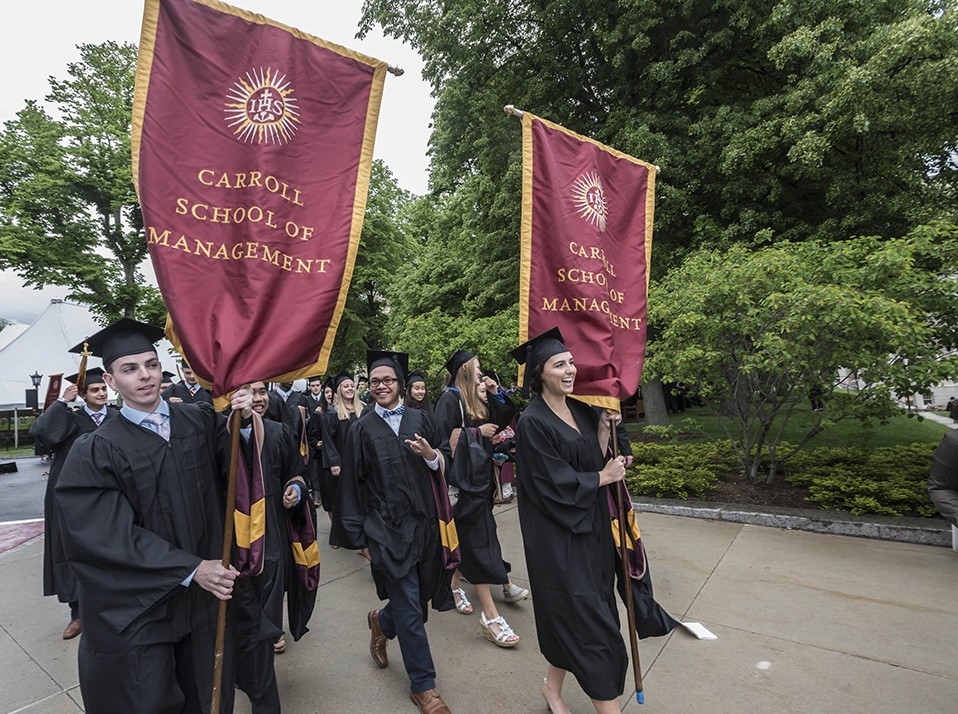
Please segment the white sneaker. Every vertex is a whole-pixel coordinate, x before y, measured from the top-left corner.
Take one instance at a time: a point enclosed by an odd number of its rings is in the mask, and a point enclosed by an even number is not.
[[[521,588],[511,583],[508,590],[504,590],[504,601],[511,604],[517,603],[529,597],[531,592],[527,589]]]

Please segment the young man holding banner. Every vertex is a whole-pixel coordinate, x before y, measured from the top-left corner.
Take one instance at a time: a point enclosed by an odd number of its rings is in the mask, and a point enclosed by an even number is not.
[[[79,649],[79,681],[86,711],[92,714],[119,712],[201,712],[209,708],[213,673],[213,649],[218,601],[230,599],[237,570],[221,566],[224,504],[223,474],[230,455],[225,420],[208,405],[170,404],[161,398],[162,368],[153,343],[163,337],[163,331],[124,317],[86,340],[92,355],[102,357],[106,383],[124,398],[121,414],[75,442],[54,492],[63,530],[64,548],[83,594],[80,604],[84,633]],[[250,418],[252,401],[248,386],[233,394],[230,407]],[[231,710],[233,687],[230,680],[223,687],[226,712]]]

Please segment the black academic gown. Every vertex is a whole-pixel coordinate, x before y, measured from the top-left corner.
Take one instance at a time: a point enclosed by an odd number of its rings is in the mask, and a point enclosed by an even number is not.
[[[74,410],[58,399],[38,417],[30,429],[31,436],[42,441],[50,449],[51,461],[44,499],[44,533],[43,592],[45,596],[57,595],[59,601],[65,603],[79,601],[79,589],[74,575],[67,562],[63,547],[54,495],[54,491],[65,461],[76,439],[84,434],[93,432],[97,427],[94,421],[84,409]],[[118,411],[108,408],[103,422],[116,417]]]
[[[263,420],[264,438],[262,458],[266,507],[265,561],[262,574],[249,578],[243,577],[237,579],[233,600],[237,610],[237,643],[236,686],[249,696],[255,712],[278,711],[279,700],[274,671],[274,644],[283,632],[283,601],[290,570],[291,551],[283,498],[286,485],[303,471],[303,463],[299,455],[298,444],[287,427],[279,422]],[[243,453],[249,464],[251,454],[249,442],[244,442]],[[290,597],[289,608],[293,610],[301,604]],[[303,499],[308,497],[304,489]]]
[[[340,514],[345,539],[343,545],[352,549],[369,548],[372,572],[380,599],[388,599],[384,583],[404,577],[414,567],[418,572],[423,620],[427,619],[429,602],[437,611],[454,608],[450,585],[451,572],[444,569],[436,506],[431,483],[437,476],[421,457],[414,454],[404,441],[419,433],[435,446],[436,435],[429,417],[419,410],[407,408],[401,421],[398,437],[374,410],[366,411],[349,430],[344,449],[340,482]]]
[[[497,533],[497,526],[493,513],[493,495],[495,489],[491,440],[476,434],[481,447],[481,453],[469,450],[465,439],[461,436],[449,470],[451,483],[459,488],[459,498],[453,510],[461,552],[460,574],[471,583],[492,584],[504,584],[509,582],[510,563],[504,561]],[[447,389],[437,401],[434,414],[437,431],[447,443],[454,429],[461,426],[476,427],[480,424],[466,414],[457,391]]]
[[[332,514],[329,543],[338,547],[345,543],[341,522],[337,514],[338,507],[340,477],[333,475],[331,469],[335,466],[342,468],[342,456],[344,452],[347,435],[350,429],[359,419],[355,414],[351,414],[347,420],[340,420],[336,407],[331,407],[321,418],[322,429],[321,438],[323,444],[320,477],[320,493],[324,510]]]
[[[159,665],[156,652],[169,653],[176,642],[193,656],[191,665],[202,711],[207,711],[210,705],[218,599],[195,583],[181,585],[203,560],[219,560],[222,556],[225,474],[230,456],[226,420],[207,405],[170,404],[170,442],[121,416],[106,421],[99,429],[78,439],[66,460],[54,493],[63,530],[64,549],[81,587],[81,618],[85,626],[79,650],[80,685],[87,713],[130,711],[173,712],[183,708],[183,696],[170,671]],[[232,668],[232,621],[228,626],[223,672],[222,711],[231,711],[233,699]]]
[[[168,401],[172,397],[176,397],[189,404],[202,403],[206,403],[212,405],[214,402],[211,393],[200,385],[194,396],[184,381],[173,384],[163,392],[162,397]]]
[[[615,591],[616,559],[605,487],[599,488],[599,473],[606,462],[596,439],[598,416],[592,407],[572,399],[567,400],[578,427],[578,432],[558,418],[539,396],[534,397],[518,419],[516,443],[517,474],[521,480],[519,515],[530,581],[540,651],[551,665],[571,672],[590,699],[610,700],[622,695],[629,658],[620,630]]]

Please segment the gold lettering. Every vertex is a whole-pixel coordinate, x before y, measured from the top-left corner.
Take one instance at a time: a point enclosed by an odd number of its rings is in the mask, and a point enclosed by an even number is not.
[[[547,311],[557,311],[557,306],[558,298],[553,298],[551,303],[548,298],[543,297],[543,305],[542,310]]]
[[[205,204],[193,204],[191,210],[191,214],[194,219],[202,221],[209,220],[207,215],[204,211],[203,215],[199,215],[198,209],[207,209],[210,207]]]
[[[202,184],[208,186],[212,186],[213,184],[211,178],[204,178],[204,175],[212,175],[213,171],[209,169],[201,169],[198,173],[198,181]]]
[[[263,254],[262,261],[270,262],[278,267],[279,265],[279,257],[281,253],[278,249],[274,251],[271,251],[269,246],[263,245]]]
[[[148,228],[148,244],[152,244],[161,245],[168,248],[168,242],[170,234],[170,230],[165,230],[158,237],[155,227],[151,225]]]
[[[213,255],[214,259],[220,259],[225,260],[230,258],[229,254],[227,251],[225,244],[221,243],[219,248],[214,256]]]
[[[185,236],[181,235],[176,244],[172,247],[176,249],[182,250],[187,253],[191,253],[188,247],[187,240]]]
[[[209,258],[213,256],[211,254],[213,245],[212,241],[206,242],[196,239],[194,246],[194,254],[198,255],[202,254]]]

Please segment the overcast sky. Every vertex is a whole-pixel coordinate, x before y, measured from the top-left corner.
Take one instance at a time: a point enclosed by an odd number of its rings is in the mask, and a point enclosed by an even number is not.
[[[361,0],[237,0],[231,4],[255,12],[302,31],[345,46],[406,70],[402,77],[386,76],[374,155],[388,165],[402,187],[419,195],[427,191],[427,146],[430,118],[435,103],[421,77],[422,60],[412,49],[375,31],[362,41],[355,39],[362,4]],[[0,84],[0,121],[12,120],[28,98],[42,101],[49,91],[48,77],[65,78],[67,65],[80,59],[77,44],[95,44],[108,41],[139,43],[143,5],[139,0],[54,0],[47,2],[18,3],[15,12],[8,11],[0,29],[0,65],[6,69]],[[53,298],[65,298],[66,288],[49,288],[39,291],[22,288],[22,279],[8,271],[0,271],[0,317],[30,323]]]

